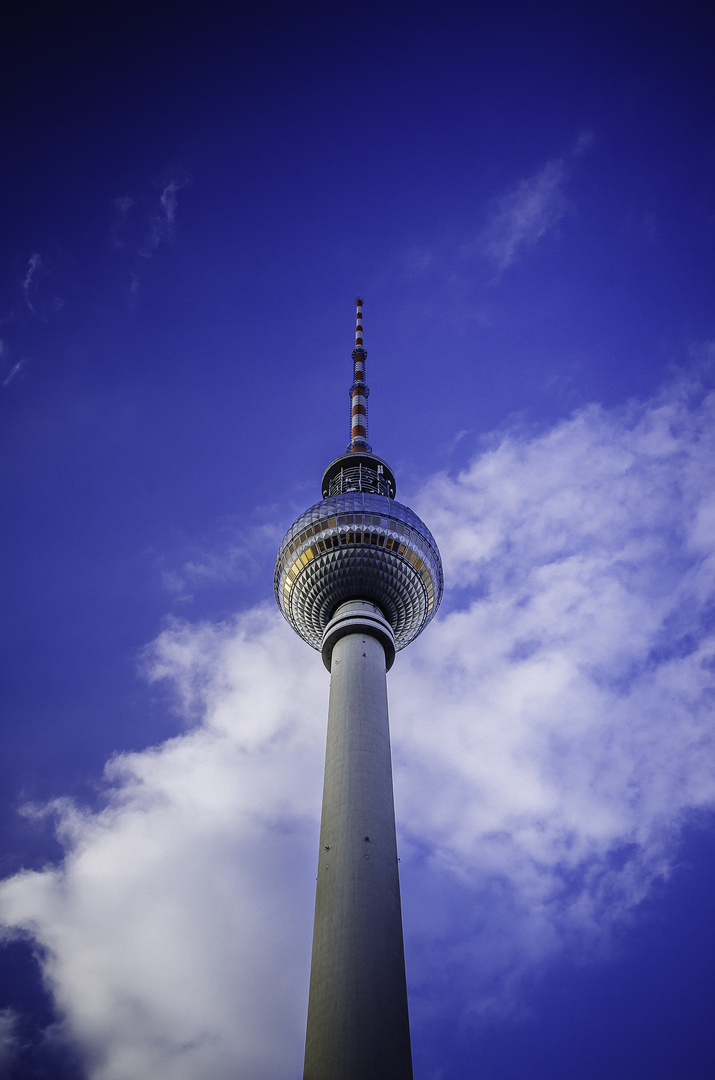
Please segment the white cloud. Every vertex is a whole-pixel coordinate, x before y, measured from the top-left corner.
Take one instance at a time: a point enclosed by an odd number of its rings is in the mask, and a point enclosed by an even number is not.
[[[29,259],[26,275],[21,284],[23,294],[26,304],[31,311],[35,310],[32,301],[32,296],[36,287],[35,280],[38,270],[42,265],[42,260],[40,254],[35,251]]]
[[[114,218],[110,228],[110,242],[116,250],[128,250],[134,255],[146,259],[151,258],[162,244],[170,243],[174,238],[179,191],[190,183],[186,177],[177,176],[171,179],[163,188],[156,205],[156,196],[152,196],[151,201],[145,198],[138,200],[126,195],[113,199]],[[130,291],[136,291],[137,281],[135,273]]]
[[[323,732],[322,712],[327,676],[320,662],[304,665],[304,647],[272,610],[253,612],[229,626],[174,626],[157,640],[151,656],[152,678],[173,677],[183,708],[203,715],[201,726],[158,747],[114,759],[106,769],[110,788],[107,809],[94,816],[61,801],[53,806],[68,854],[63,866],[15,876],[3,885],[1,904],[4,920],[34,933],[45,949],[44,975],[64,1016],[67,1035],[82,1048],[88,1075],[97,1080],[117,1077],[183,1080],[233,1078],[237,1075],[274,1080],[292,1075],[301,1051],[310,934]]]
[[[392,668],[390,685],[404,906],[413,1011],[418,1024],[455,999],[474,1016],[515,1008],[522,974],[558,954],[592,955],[607,942],[610,927],[633,914],[655,878],[666,876],[677,855],[677,831],[693,810],[711,809],[715,800],[715,750],[711,728],[715,643],[709,615],[715,607],[715,396],[685,380],[644,405],[608,412],[593,405],[539,435],[515,431],[490,445],[459,477],[435,476],[415,504],[441,541],[448,586],[447,610]],[[175,624],[160,636],[148,658],[151,677],[170,680],[180,712],[196,726],[163,745],[110,762],[108,808],[94,815],[65,803],[55,805],[67,854],[62,866],[15,876],[0,886],[0,913],[8,924],[33,933],[46,951],[45,972],[72,1039],[83,1048],[91,1080],[246,1076],[279,1080],[300,1070],[328,681],[319,659],[266,607],[221,626]]]
[[[413,244],[404,255],[404,272],[408,279],[416,279],[422,277],[432,268],[434,261],[434,252],[424,245]]]
[[[134,200],[129,196],[120,196],[111,201],[116,214],[110,230],[110,239],[112,246],[118,249],[125,249],[128,245],[128,240],[122,235],[128,220],[130,212],[134,204]]]
[[[17,1015],[14,1010],[8,1008],[0,1010],[0,1070],[8,1068],[16,1057],[18,1047],[16,1037]]]
[[[173,225],[177,204],[178,204],[177,193],[188,181],[185,179],[172,179],[163,190],[159,199],[164,211],[166,219],[169,225]]]
[[[191,590],[209,585],[223,585],[229,583],[254,581],[261,574],[268,580],[272,567],[266,564],[266,555],[276,552],[283,532],[273,523],[263,523],[252,528],[245,528],[238,539],[234,525],[226,525],[210,539],[204,538],[184,552],[179,566],[164,565],[161,572],[163,586],[180,599],[191,599]]]
[[[6,387],[19,375],[25,365],[26,361],[24,358],[15,363],[3,381],[3,386]]]
[[[137,253],[144,258],[150,258],[161,244],[170,242],[174,236],[176,211],[178,203],[177,192],[189,183],[186,178],[174,178],[163,189],[159,199],[161,211],[150,216],[149,221],[149,230]]]
[[[535,176],[519,182],[515,188],[499,199],[494,208],[489,221],[481,235],[480,242],[483,253],[493,262],[499,272],[504,271],[524,248],[532,246],[557,224],[565,213],[566,203],[562,189],[566,173],[563,161],[558,159],[547,162]]]
[[[577,140],[571,152],[563,157],[550,160],[532,176],[518,182],[516,186],[493,202],[488,220],[477,241],[477,248],[486,259],[493,264],[498,274],[502,273],[526,250],[555,228],[566,212],[568,207],[563,189],[570,172],[570,161],[581,156],[593,143],[592,133],[583,133]]]
[[[473,939],[465,924],[459,962],[473,969],[474,1004],[484,1008],[489,980],[575,942],[597,947],[614,922],[629,915],[658,875],[668,875],[678,829],[691,810],[714,806],[712,703],[715,693],[715,638],[711,619],[715,604],[715,394],[699,397],[696,387],[684,382],[650,403],[611,414],[593,405],[539,436],[511,434],[478,458],[458,479],[433,478],[418,506],[441,542],[447,580],[464,588],[464,609],[451,612],[402,657],[392,676],[392,699],[401,754],[398,793],[408,840],[419,848],[427,837],[428,855],[414,886],[432,890],[455,874],[472,898]],[[490,889],[497,882],[505,915],[495,922]],[[414,946],[429,952],[429,925]],[[500,941],[493,965],[484,961]]]

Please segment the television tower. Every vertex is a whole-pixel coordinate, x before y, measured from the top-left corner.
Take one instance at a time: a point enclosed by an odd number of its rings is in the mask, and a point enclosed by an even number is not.
[[[386,677],[397,652],[414,640],[434,615],[442,598],[443,578],[439,550],[428,529],[408,507],[395,501],[395,478],[387,463],[373,454],[369,443],[362,320],[362,299],[358,297],[350,403],[350,440],[345,453],[330,463],[322,478],[322,499],[299,516],[280,543],[273,585],[280,610],[297,633],[319,652],[331,674],[325,770],[304,1070],[304,1080],[413,1080],[394,811]]]

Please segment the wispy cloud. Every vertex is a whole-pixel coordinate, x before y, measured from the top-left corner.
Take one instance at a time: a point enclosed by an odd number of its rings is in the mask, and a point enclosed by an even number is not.
[[[188,181],[184,178],[180,179],[174,179],[169,182],[164,189],[160,197],[160,202],[163,208],[168,225],[173,226],[177,204],[178,203],[177,194],[180,189],[186,185]]]
[[[14,1010],[8,1008],[0,1010],[0,1069],[8,1069],[15,1058],[18,1047],[16,1035],[17,1015]]]
[[[397,803],[412,1008],[426,1025],[439,997],[471,1019],[516,1007],[522,976],[564,952],[591,957],[607,944],[610,928],[633,915],[655,879],[666,878],[677,857],[678,830],[691,813],[715,806],[715,748],[711,712],[715,662],[715,394],[695,378],[672,385],[651,401],[612,412],[592,405],[540,435],[514,431],[495,439],[459,477],[434,476],[416,501],[442,546],[448,590],[444,615],[396,663],[390,675]],[[173,623],[147,653],[149,675],[174,689],[177,710],[191,729],[157,748],[116,758],[107,768],[108,807],[95,815],[63,801],[55,805],[67,854],[61,866],[13,876],[0,886],[0,913],[7,924],[34,934],[43,949],[45,975],[73,1041],[92,1050],[89,1076],[99,1080],[130,1072],[163,1080],[244,1076],[280,1080],[296,1074],[302,1043],[327,692],[326,672],[268,606],[246,613],[228,625]]]
[[[3,386],[6,387],[18,376],[23,369],[26,363],[26,359],[21,359],[14,364],[3,381]]]
[[[138,249],[138,254],[144,258],[150,258],[161,244],[172,242],[174,235],[176,211],[178,203],[178,191],[188,183],[187,178],[177,178],[170,181],[164,188],[159,198],[160,210],[149,217],[149,229],[144,241]]]
[[[32,301],[33,295],[36,289],[36,280],[37,273],[42,264],[42,260],[40,254],[35,252],[30,257],[26,274],[21,283],[21,287],[26,304],[29,309],[34,312],[35,309]]]
[[[520,181],[516,187],[497,201],[487,225],[480,236],[481,247],[485,256],[489,258],[500,272],[505,270],[525,248],[532,246],[548,232],[553,229],[565,213],[566,203],[562,189],[566,173],[563,161],[559,159],[548,162],[534,177]]]
[[[266,558],[268,552],[268,563],[272,563],[273,555],[281,539],[281,530],[276,526],[270,523],[243,530],[239,539],[234,528],[226,526],[219,536],[192,546],[192,550],[175,566],[163,566],[161,572],[163,584],[168,591],[187,599],[192,590],[214,584],[219,585],[251,581],[262,571],[267,578],[271,573]]]
[[[414,244],[404,253],[402,271],[408,279],[417,279],[423,276],[432,268],[434,261],[434,253],[431,249],[424,245]]]
[[[495,268],[498,274],[502,273],[521,255],[546,235],[554,230],[567,211],[568,203],[563,191],[573,161],[592,145],[593,139],[589,132],[579,137],[570,153],[547,162],[533,176],[520,180],[513,188],[493,201],[487,222],[477,240],[476,248]]]
[[[122,195],[113,200],[113,219],[110,226],[109,239],[112,246],[116,251],[125,251],[132,264],[127,292],[130,303],[135,300],[140,289],[143,263],[152,258],[161,246],[174,242],[179,191],[191,182],[184,176],[175,176],[164,185],[159,195],[134,197],[129,195]]]
[[[112,200],[112,204],[114,211],[114,219],[111,224],[110,231],[110,241],[113,247],[119,249],[125,249],[128,245],[128,241],[124,233],[131,209],[134,204],[134,200],[129,196],[120,196]]]

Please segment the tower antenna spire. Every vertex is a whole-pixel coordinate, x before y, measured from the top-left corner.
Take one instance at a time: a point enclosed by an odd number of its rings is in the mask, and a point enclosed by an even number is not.
[[[358,296],[355,301],[356,311],[355,347],[351,355],[353,362],[353,381],[349,391],[351,405],[350,424],[350,440],[346,449],[348,453],[357,452],[373,452],[367,438],[368,429],[367,402],[370,390],[365,382],[365,362],[367,355],[363,342],[362,308],[363,298]]]

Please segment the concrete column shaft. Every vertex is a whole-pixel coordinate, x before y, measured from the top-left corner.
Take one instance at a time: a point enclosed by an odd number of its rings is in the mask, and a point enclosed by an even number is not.
[[[412,1080],[412,1071],[394,811],[386,681],[385,647],[367,628],[341,636],[332,647],[331,684],[305,1061],[304,1080]]]

